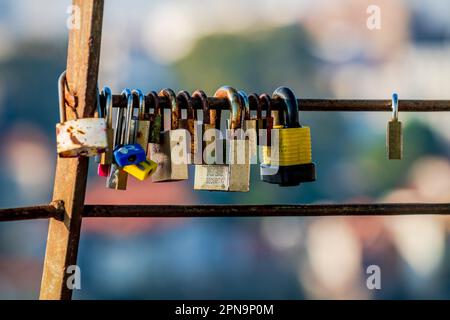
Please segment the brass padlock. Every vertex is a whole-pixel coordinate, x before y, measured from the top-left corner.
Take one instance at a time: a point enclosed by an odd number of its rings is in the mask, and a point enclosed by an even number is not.
[[[190,139],[189,146],[189,164],[202,164],[202,153],[201,149],[202,143],[202,123],[199,122],[197,116],[197,111],[194,109],[193,100],[187,91],[183,90],[178,93],[177,96],[178,101],[186,108],[187,112],[187,119],[180,120],[179,124],[180,128],[184,128],[188,131]]]
[[[217,90],[214,96],[217,98],[228,98],[231,112],[226,135],[227,141],[227,153],[227,164],[218,164],[203,166],[199,166],[196,172],[196,182],[193,188],[202,190],[219,191],[249,192],[249,188],[250,176],[249,141],[245,139],[245,134],[242,129],[243,117],[243,109],[241,97],[233,87],[225,86]]]
[[[278,125],[274,124],[274,128],[271,133],[272,139],[270,147],[264,147],[263,163],[261,165],[261,177],[263,181],[270,183],[278,184],[281,186],[295,186],[301,183],[315,181],[316,177],[315,166],[312,162],[311,137],[309,128],[301,126],[299,121],[298,106],[297,100],[293,92],[288,87],[280,87],[273,92],[272,99],[281,99],[285,108],[283,112],[278,113],[283,115],[283,125]]]
[[[66,71],[64,71],[59,78],[58,83],[59,95],[60,123],[56,124],[57,153],[60,157],[69,158],[84,156],[89,157],[96,156],[104,152],[107,148],[108,144],[106,131],[107,127],[105,119],[100,117],[94,118],[87,118],[77,119],[66,121],[66,114],[65,92],[66,82]],[[100,106],[97,100],[97,108],[101,107]]]
[[[152,177],[154,182],[163,182],[183,180],[188,180],[188,142],[189,144],[188,134],[186,129],[179,129],[179,121],[181,114],[181,109],[177,101],[175,93],[170,89],[163,89],[158,95],[167,98],[171,106],[171,128],[162,133],[160,144],[152,144],[152,148],[150,150],[150,159],[157,163],[158,167]]]
[[[138,114],[137,119],[133,122],[137,123],[136,138],[136,143],[142,146],[143,149],[147,151],[149,138],[150,134],[150,120],[149,113],[146,107],[145,96],[141,90],[137,89],[132,91],[133,95],[137,95],[139,103]]]
[[[110,170],[108,176],[106,180],[106,187],[111,189],[120,190],[126,190],[127,186],[128,174],[113,159]],[[126,125],[127,119],[123,108],[120,108],[117,113],[115,129],[114,148],[118,146],[126,143]],[[127,111],[131,108],[133,108],[133,97],[132,93],[129,89],[125,89],[122,94],[127,100]]]
[[[389,160],[402,160],[403,148],[402,124],[398,119],[398,96],[395,92],[392,97],[392,117],[389,122],[387,128],[387,148],[388,156]]]
[[[158,94],[154,91],[151,91],[148,95],[152,101],[153,113],[150,114],[149,142],[148,145],[149,149],[147,151],[147,155],[149,155],[149,151],[151,147],[151,144],[160,144],[161,129],[164,125],[163,112],[160,107]]]
[[[250,164],[258,164],[257,156],[258,157],[257,132],[257,120],[251,118],[250,102],[249,98],[244,91],[238,91],[241,98],[241,103],[244,109],[243,112],[243,122],[242,126],[244,133],[244,138],[249,141],[249,158]]]
[[[203,118],[202,120],[203,124],[201,128],[203,137],[201,146],[202,160],[202,164],[195,164],[194,190],[221,191],[228,191],[229,187],[229,166],[225,164],[223,142],[222,135],[220,131],[220,114],[215,110],[210,110],[208,103],[207,96],[202,90],[198,90],[193,93],[192,97],[200,100],[202,104]]]

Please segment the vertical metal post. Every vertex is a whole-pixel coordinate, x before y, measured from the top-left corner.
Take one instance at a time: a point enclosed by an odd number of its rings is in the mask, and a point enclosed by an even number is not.
[[[53,196],[53,200],[63,200],[65,207],[64,220],[50,219],[46,252],[40,294],[40,299],[47,300],[70,300],[72,296],[72,290],[67,287],[67,280],[70,275],[66,271],[68,266],[76,264],[86,187],[88,167],[88,158],[70,159],[58,158],[57,163]],[[73,27],[69,32],[69,39],[67,65],[66,113],[68,121],[76,116],[71,108],[67,108],[67,103],[74,107],[79,118],[92,117],[95,111],[96,93],[100,53],[104,0],[73,0]]]

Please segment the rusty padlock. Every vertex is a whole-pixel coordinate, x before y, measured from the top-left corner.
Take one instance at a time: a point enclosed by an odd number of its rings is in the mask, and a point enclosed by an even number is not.
[[[67,121],[66,118],[65,92],[66,82],[66,71],[64,71],[59,78],[58,82],[59,96],[60,122],[56,126],[57,153],[58,153],[60,157],[69,158],[84,156],[91,157],[101,154],[107,149],[108,145],[107,132],[106,134],[107,127],[106,120],[100,117],[94,118],[88,118],[76,119]],[[101,107],[100,106],[97,100],[97,108]]]
[[[165,182],[183,180],[188,180],[188,144],[190,140],[188,138],[187,129],[179,129],[179,120],[181,116],[181,109],[174,92],[170,89],[164,89],[160,91],[159,96],[164,97],[169,100],[171,108],[171,125],[170,130],[167,130],[162,133],[160,144],[153,144],[149,150],[151,160],[157,163],[158,167],[152,177],[153,182]]]

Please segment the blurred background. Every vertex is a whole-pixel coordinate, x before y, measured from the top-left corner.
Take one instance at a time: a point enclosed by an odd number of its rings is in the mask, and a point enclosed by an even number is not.
[[[418,1],[382,0],[238,0],[130,1],[108,0],[105,5],[99,86],[110,85],[116,94],[126,87],[153,90],[170,87],[176,90],[202,88],[211,96],[219,86],[228,84],[251,93],[271,92],[280,85],[290,86],[300,98],[358,98],[389,99],[393,92],[398,92],[400,99],[450,99],[450,2],[445,0]],[[78,260],[82,273],[82,289],[74,294],[75,299],[144,299],[161,298],[184,299],[285,299],[346,298],[367,299],[450,298],[450,218],[434,216],[408,217],[312,218],[84,219]],[[318,174],[318,181],[295,188],[281,188],[259,182],[258,166],[252,166],[251,192],[244,194],[193,192],[193,181],[153,185],[150,181],[139,183],[130,179],[127,192],[108,191],[104,186],[104,179],[96,177],[92,161],[86,202],[94,204],[230,204],[416,202],[450,202],[450,113],[399,113],[404,126],[404,161],[386,161],[385,138],[389,113],[300,113],[301,122],[311,127],[313,138],[313,154]],[[0,204],[2,208],[47,203],[51,200],[55,162],[55,124],[58,120],[56,80],[66,64],[68,1],[0,0]],[[47,221],[0,223],[0,299],[38,299],[48,225]],[[371,263],[381,267],[381,290],[368,290],[366,269]],[[374,4],[381,9],[381,29],[369,30],[367,7]]]

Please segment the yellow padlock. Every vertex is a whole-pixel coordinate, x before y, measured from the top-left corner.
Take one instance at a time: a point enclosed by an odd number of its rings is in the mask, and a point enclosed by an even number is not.
[[[307,182],[311,182],[316,180],[316,174],[315,165],[312,161],[311,134],[309,128],[301,126],[299,120],[297,99],[292,91],[286,87],[280,87],[273,92],[272,99],[282,99],[285,107],[284,114],[284,122],[282,126],[274,126],[271,132],[271,146],[263,146],[263,160],[261,166],[261,177],[263,181],[270,183],[278,184],[281,186],[295,186]]]
[[[147,160],[140,163],[123,167],[123,170],[132,176],[139,180],[143,181],[149,177],[156,171],[157,167],[157,163],[151,160]]]

